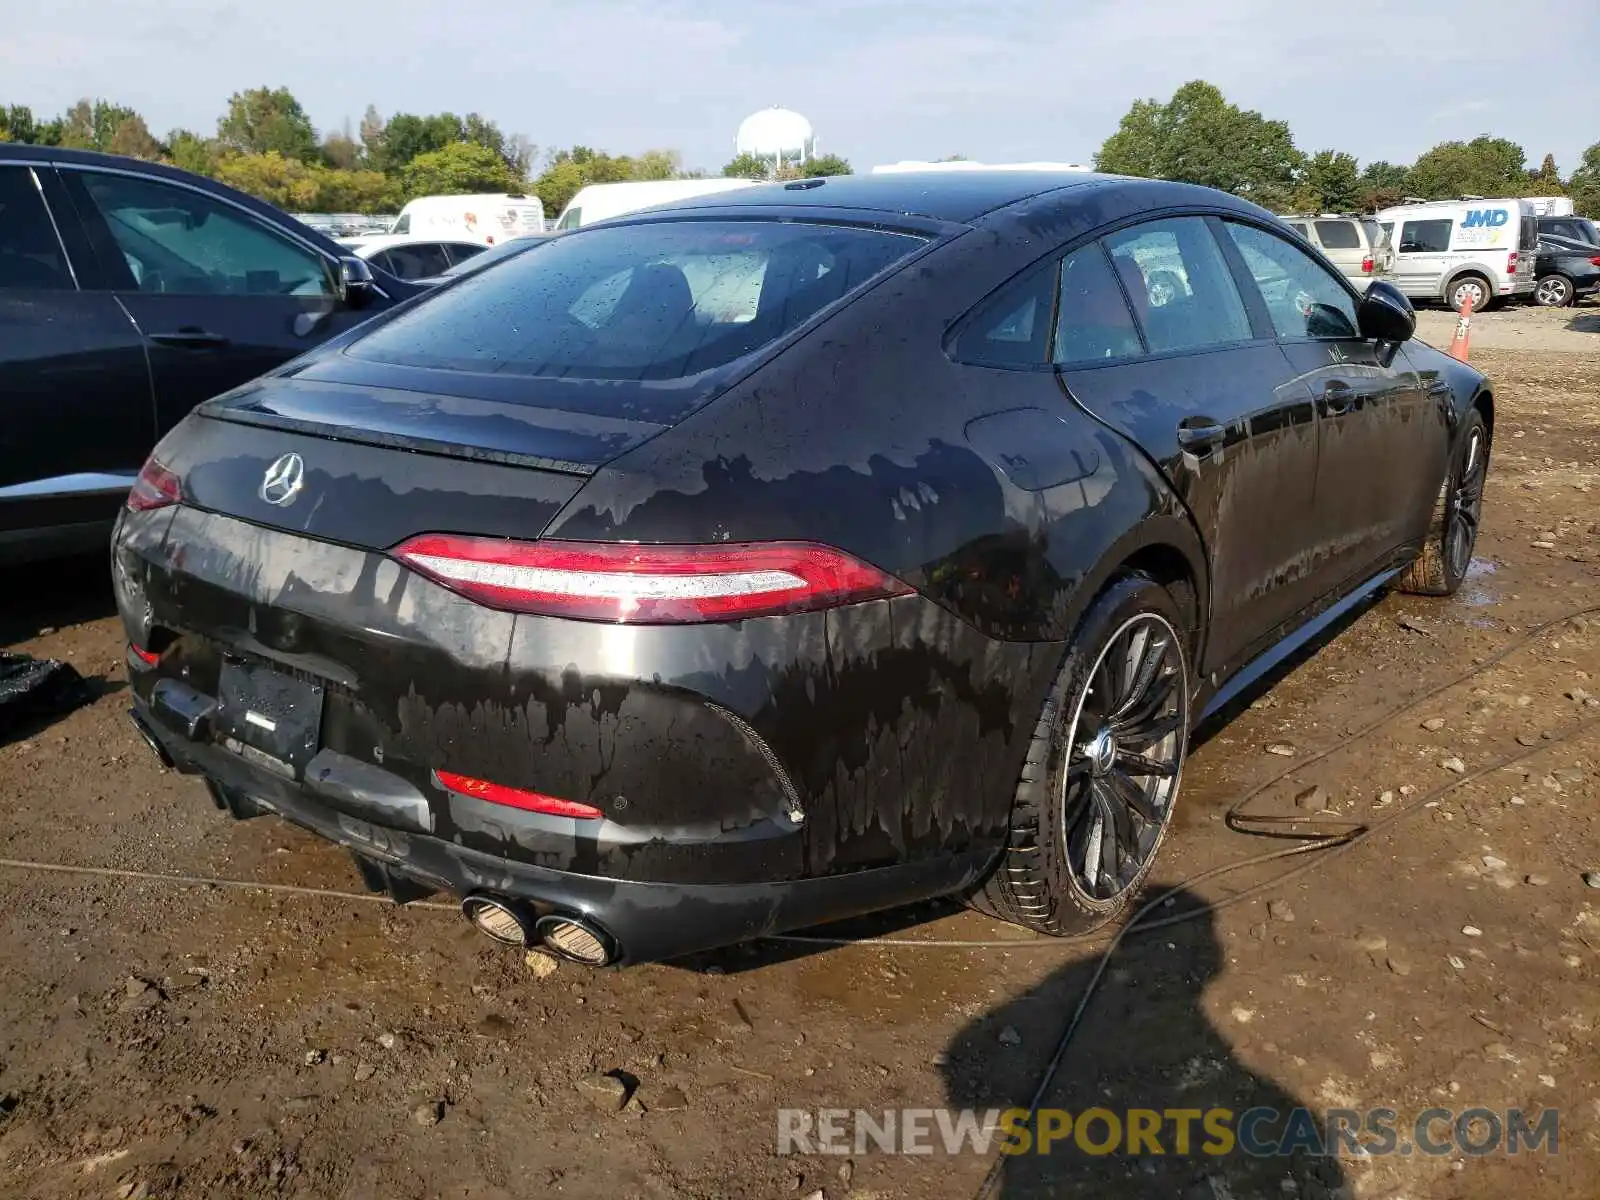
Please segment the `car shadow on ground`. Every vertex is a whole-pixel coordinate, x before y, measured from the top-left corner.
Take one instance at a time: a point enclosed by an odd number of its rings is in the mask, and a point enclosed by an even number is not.
[[[37,654],[25,654],[8,648],[114,614],[115,607],[107,562],[98,557],[67,559],[26,567],[0,570],[0,684],[0,746],[35,737],[68,712],[127,687],[123,680],[99,675],[81,676],[72,666]]]
[[[1344,1173],[1337,1157],[1299,1151],[1286,1157],[1274,1153],[1284,1131],[1310,1120],[1322,1131],[1324,1119],[1303,1101],[1243,1064],[1201,1001],[1208,986],[1225,968],[1226,957],[1200,896],[1180,891],[1171,912],[1200,911],[1196,919],[1127,939],[1116,953],[1044,1093],[1026,1153],[1000,1153],[992,1146],[1000,1180],[991,1195],[1002,1200],[1028,1200],[1046,1196],[1161,1197],[1183,1200],[1292,1195],[1305,1200],[1328,1200],[1343,1194]],[[1093,951],[1024,993],[969,1023],[949,1042],[942,1067],[948,1105],[956,1109],[976,1109],[981,1122],[991,1110],[1027,1109],[1100,961]],[[1153,1131],[1129,1154],[1129,1126],[1135,1122]],[[1039,1133],[1055,1129],[1046,1153],[1038,1152]],[[1249,1015],[1234,1011],[1235,1028],[1244,1030]],[[1182,1125],[1190,1129],[1186,1146],[1178,1136]]]
[[[1589,332],[1600,333],[1600,312],[1591,311],[1584,313],[1577,313],[1567,322],[1566,329],[1576,332]]]
[[[843,945],[880,938],[931,936],[912,933],[918,928],[961,913],[965,907],[955,898],[941,898],[814,927],[794,930],[778,937],[769,937],[669,960],[664,965],[700,972],[739,974],[836,951]],[[1025,941],[1030,935],[1017,929],[1016,935]],[[971,937],[987,937],[985,933],[972,933]]]
[[[40,635],[44,631],[61,629],[114,615],[116,610],[108,560],[102,555],[58,560],[27,566],[0,569],[0,647],[9,647]]]

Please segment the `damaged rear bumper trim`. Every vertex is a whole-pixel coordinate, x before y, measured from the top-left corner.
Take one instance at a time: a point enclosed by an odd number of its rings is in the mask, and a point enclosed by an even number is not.
[[[167,726],[150,721],[147,704],[135,700],[134,719],[157,740],[182,772],[203,774],[216,784],[248,795],[253,803],[344,847],[393,874],[460,895],[481,891],[521,900],[536,913],[578,914],[607,930],[621,948],[617,966],[656,961],[962,891],[981,879],[991,860],[989,853],[960,854],[825,877],[766,883],[696,884],[621,880],[559,871],[490,855],[391,824],[366,820],[322,801],[298,783],[258,769],[216,745],[188,741]]]

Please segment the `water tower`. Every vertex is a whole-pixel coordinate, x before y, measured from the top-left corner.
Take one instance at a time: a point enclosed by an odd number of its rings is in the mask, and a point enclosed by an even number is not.
[[[753,113],[740,124],[736,137],[736,155],[752,155],[770,165],[774,176],[785,167],[800,165],[816,157],[816,135],[810,122],[798,113],[781,107],[774,107]]]

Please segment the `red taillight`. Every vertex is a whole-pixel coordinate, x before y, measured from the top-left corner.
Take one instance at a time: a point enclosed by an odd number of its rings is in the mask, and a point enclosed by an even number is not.
[[[589,805],[565,800],[532,791],[510,787],[453,773],[434,771],[433,778],[440,787],[455,793],[522,810],[580,819],[599,819],[604,815],[601,810]]]
[[[688,623],[727,620],[812,610],[907,593],[912,590],[898,580],[833,548],[807,543],[753,543],[714,545],[655,545],[561,542],[520,542],[482,537],[429,534],[410,539],[393,552],[402,562],[458,592],[491,607],[522,612],[622,623]]]
[[[1362,269],[1364,274],[1371,274],[1374,270],[1374,260],[1370,255],[1363,258]]]
[[[1507,268],[1508,275],[1514,275],[1516,271],[1519,257],[1517,251],[1512,251],[1508,253]]]
[[[180,503],[183,499],[181,479],[152,456],[146,461],[128,495],[126,505],[130,511],[142,512]]]
[[[1589,262],[1593,265],[1600,266],[1600,256],[1594,256],[1589,259]]]
[[[136,658],[147,666],[154,666],[159,662],[161,653],[144,649],[130,642],[129,649]]]

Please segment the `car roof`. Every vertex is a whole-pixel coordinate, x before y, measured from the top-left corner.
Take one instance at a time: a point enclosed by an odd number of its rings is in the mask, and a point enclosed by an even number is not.
[[[687,198],[657,207],[655,211],[696,208],[823,207],[913,215],[941,221],[967,222],[994,210],[1048,191],[1077,186],[1105,177],[1082,172],[1001,171],[913,172],[824,177],[766,184]]]
[[[1223,192],[1191,184],[1078,171],[1000,170],[905,172],[830,177],[768,184],[663,203],[635,216],[647,219],[669,213],[705,210],[723,214],[767,208],[793,213],[806,208],[848,210],[858,213],[880,212],[962,224],[975,222],[987,214],[1048,194],[1072,205],[1106,193],[1134,192],[1145,207],[1205,205],[1271,219],[1271,214],[1251,202]]]
[[[280,209],[212,178],[202,176],[162,163],[94,151],[70,149],[62,147],[0,142],[0,161],[73,164],[134,173],[156,179],[164,179],[191,187],[219,193],[238,205],[276,221],[285,221],[298,228],[298,235],[319,245],[324,251],[337,256],[343,248],[323,230],[304,224]]]

